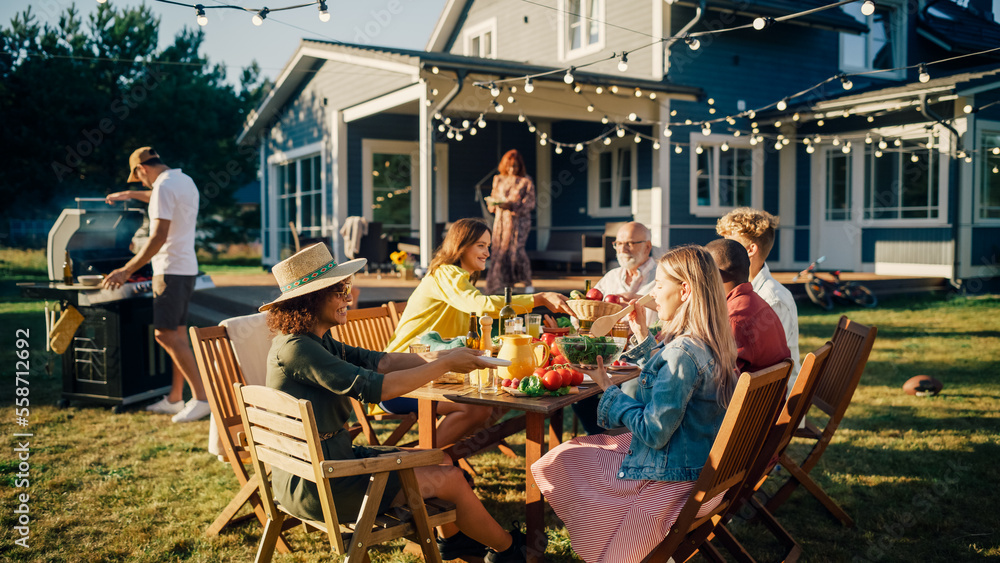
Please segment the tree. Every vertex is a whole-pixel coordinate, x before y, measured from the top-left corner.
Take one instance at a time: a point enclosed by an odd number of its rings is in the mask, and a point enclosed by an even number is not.
[[[0,214],[6,218],[51,218],[78,196],[98,197],[122,189],[128,174],[127,156],[135,147],[153,145],[169,166],[181,168],[194,179],[203,195],[199,218],[229,213],[235,189],[256,177],[257,160],[255,151],[237,147],[234,139],[248,113],[266,93],[270,85],[263,81],[256,63],[243,70],[238,91],[226,82],[226,70],[200,54],[203,32],[186,28],[177,34],[170,46],[157,53],[159,20],[147,5],[117,9],[104,3],[83,23],[73,5],[66,9],[57,26],[39,24],[30,8],[12,18],[9,28],[0,28],[0,106],[5,122],[0,132],[6,162],[0,168],[0,195],[6,203]]]

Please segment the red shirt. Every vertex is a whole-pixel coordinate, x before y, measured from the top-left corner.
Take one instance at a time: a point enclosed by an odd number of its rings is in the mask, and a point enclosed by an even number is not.
[[[778,316],[768,304],[753,291],[750,282],[741,284],[730,291],[727,295],[727,306],[729,318],[738,350],[737,366],[740,372],[752,372],[769,367],[791,356],[786,342],[784,329]]]

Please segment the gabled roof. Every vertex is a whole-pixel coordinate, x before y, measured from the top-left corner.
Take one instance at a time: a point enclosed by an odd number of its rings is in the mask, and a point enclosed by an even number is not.
[[[526,64],[516,61],[463,56],[448,53],[430,52],[342,43],[321,40],[303,39],[295,53],[282,71],[271,91],[256,110],[251,112],[238,139],[240,141],[254,133],[274,116],[295,93],[306,78],[312,75],[316,65],[325,60],[334,60],[412,75],[415,84],[423,68],[437,67],[441,70],[455,70],[495,77],[499,79],[534,75],[557,70],[561,68]],[[616,75],[613,82],[620,87],[637,88],[693,101],[701,98],[704,93],[701,88],[679,85],[666,81],[655,81]],[[578,70],[573,73],[577,83],[606,85],[609,80],[607,75]],[[563,74],[559,72],[546,76],[535,78],[534,81],[549,81],[562,83]],[[382,93],[373,93],[374,98]]]
[[[829,0],[707,0],[707,9],[732,13],[749,17],[764,16],[778,17],[828,5]],[[448,0],[436,24],[425,49],[432,52],[445,50],[463,16],[473,0]],[[855,33],[867,33],[868,27],[846,13],[838,7],[791,20],[787,23]],[[700,5],[700,0],[674,0],[674,4],[695,7]]]
[[[994,48],[1000,45],[1000,25],[969,8],[964,8],[954,2],[947,1],[931,2],[919,13],[917,26],[918,32],[946,50],[955,53],[969,53]],[[1000,57],[1000,51],[986,55],[993,57]]]

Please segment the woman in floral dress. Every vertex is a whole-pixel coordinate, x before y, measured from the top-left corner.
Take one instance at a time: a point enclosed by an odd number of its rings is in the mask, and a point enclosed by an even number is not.
[[[525,243],[531,228],[531,214],[536,202],[535,186],[531,178],[526,174],[524,162],[518,151],[512,149],[503,156],[498,167],[499,174],[494,176],[491,196],[487,200],[490,212],[496,214],[493,228],[492,257],[486,280],[486,293],[492,294],[521,281],[525,283],[527,293],[533,293],[531,266],[525,248]]]

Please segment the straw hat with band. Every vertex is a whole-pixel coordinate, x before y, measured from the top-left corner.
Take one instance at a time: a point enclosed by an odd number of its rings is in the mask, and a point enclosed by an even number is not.
[[[129,183],[141,182],[141,180],[136,174],[135,170],[138,165],[143,164],[150,160],[159,158],[159,156],[153,148],[146,146],[135,150],[130,156],[129,161],[130,172],[127,181]]]
[[[332,286],[349,277],[363,268],[368,261],[364,258],[356,259],[337,265],[325,243],[318,243],[301,250],[292,256],[274,266],[272,272],[281,291],[281,296],[271,302],[260,306],[259,311],[267,311],[275,304]]]

